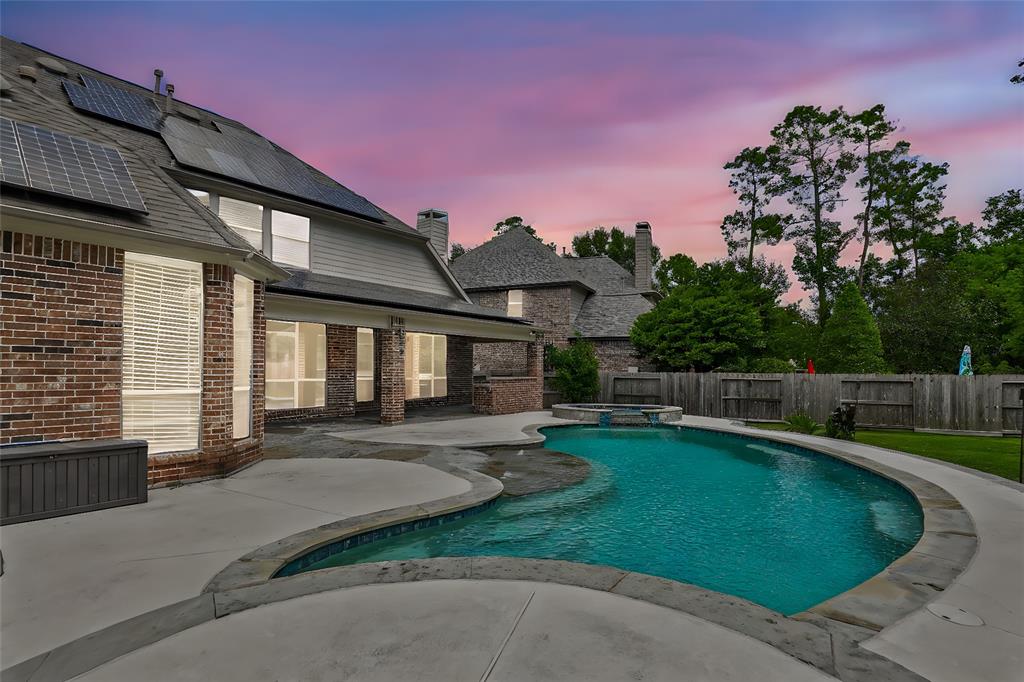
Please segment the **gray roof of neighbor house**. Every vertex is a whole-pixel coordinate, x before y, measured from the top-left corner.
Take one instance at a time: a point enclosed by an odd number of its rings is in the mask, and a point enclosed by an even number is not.
[[[580,281],[579,276],[550,248],[521,228],[512,228],[462,255],[452,263],[451,270],[465,290],[507,289],[511,288],[579,283],[586,288],[592,288]]]
[[[580,258],[559,256],[547,246],[520,228],[513,228],[459,257],[450,268],[466,291],[498,290],[561,285],[580,287],[586,291],[587,297],[573,321],[574,329],[586,338],[628,338],[629,330],[637,316],[653,308],[649,297],[656,294],[651,289],[643,290],[635,288],[633,275],[609,257],[603,256]]]

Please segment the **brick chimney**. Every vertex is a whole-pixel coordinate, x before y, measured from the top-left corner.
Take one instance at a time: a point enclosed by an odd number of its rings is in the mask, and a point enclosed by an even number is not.
[[[651,228],[648,222],[637,222],[635,229],[635,288],[643,290],[651,290],[653,278],[652,265],[652,241]]]
[[[437,209],[426,209],[418,213],[416,229],[430,239],[430,244],[443,261],[447,262],[448,256],[449,221],[447,212]]]

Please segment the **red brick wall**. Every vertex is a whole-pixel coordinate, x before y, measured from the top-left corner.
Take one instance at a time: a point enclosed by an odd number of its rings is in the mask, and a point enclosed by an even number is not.
[[[590,339],[595,349],[595,353],[598,359],[600,371],[625,371],[632,367],[637,367],[640,372],[657,371],[653,365],[640,357],[631,343],[625,339]]]
[[[64,240],[4,231],[0,233],[0,443],[61,439],[116,438],[120,436],[123,250]]]
[[[398,423],[404,421],[405,399],[404,358],[405,332],[404,328],[397,327],[389,329],[378,330],[377,333],[380,338],[380,381],[379,394],[381,423],[388,424]]]
[[[572,290],[568,287],[543,287],[523,290],[523,317],[545,330],[550,343],[564,347],[573,336],[571,321],[572,317]],[[474,351],[474,365],[477,371],[493,375],[510,376],[526,374],[526,344],[522,342],[476,344]],[[478,305],[502,311],[507,310],[507,291],[470,292],[471,299]]]
[[[355,399],[356,343],[357,327],[326,324],[326,355],[327,363],[325,384],[325,405],[321,407],[271,410],[266,413],[267,421],[296,421],[320,418],[328,418],[353,415],[355,411]],[[265,334],[265,323],[263,329]]]
[[[475,412],[490,415],[498,415],[539,410],[543,409],[543,377],[526,376],[528,377],[493,377],[485,382],[476,382],[473,387],[473,407]]]

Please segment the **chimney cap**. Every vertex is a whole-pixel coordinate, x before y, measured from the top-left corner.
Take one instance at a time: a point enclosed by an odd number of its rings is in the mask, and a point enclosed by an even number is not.
[[[650,230],[651,228],[650,223],[646,221],[641,221],[636,223],[635,229],[640,230]]]
[[[418,215],[434,214],[440,217],[448,217],[448,212],[444,210],[440,209],[432,208],[428,208],[422,210],[418,212]]]
[[[164,75],[163,69],[157,68],[153,71],[154,76],[162,78]]]

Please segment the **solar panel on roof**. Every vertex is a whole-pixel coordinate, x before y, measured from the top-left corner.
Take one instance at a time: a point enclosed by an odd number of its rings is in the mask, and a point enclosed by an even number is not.
[[[22,185],[38,191],[65,196],[94,203],[145,213],[147,209],[140,194],[133,181],[123,158],[118,150],[83,139],[59,133],[37,126],[0,117],[0,130],[3,134],[2,161],[4,172],[3,182],[20,183],[7,179],[8,163],[19,151],[27,179]]]
[[[165,120],[161,135],[178,163],[246,182],[377,221],[382,221],[382,216],[372,203],[338,184],[321,178],[305,163],[256,134],[216,122],[217,132],[174,117]]]
[[[75,108],[150,131],[159,132],[161,125],[161,112],[158,106],[148,97],[110,84],[86,75],[80,75],[84,86],[68,80],[62,81],[65,90]]]
[[[13,122],[5,118],[0,118],[0,182],[27,187],[28,183],[24,163]]]

